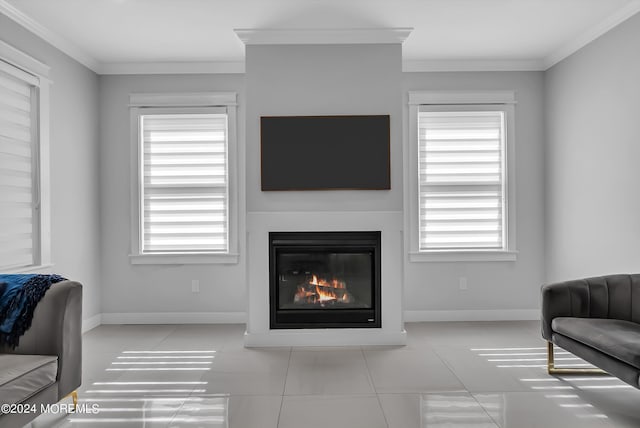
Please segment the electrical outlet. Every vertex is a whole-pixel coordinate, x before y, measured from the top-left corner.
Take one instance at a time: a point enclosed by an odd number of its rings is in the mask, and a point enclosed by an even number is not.
[[[468,285],[467,278],[465,277],[459,277],[459,289],[462,290],[468,290]]]
[[[199,293],[200,291],[200,284],[199,280],[193,280],[192,279],[191,284],[192,293]]]

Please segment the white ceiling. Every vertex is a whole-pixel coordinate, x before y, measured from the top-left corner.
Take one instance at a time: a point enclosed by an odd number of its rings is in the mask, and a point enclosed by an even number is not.
[[[402,47],[405,69],[425,67],[433,69],[462,68],[506,68],[545,69],[640,10],[640,0],[89,0],[0,0],[0,11],[29,28],[97,72],[117,72],[118,67],[131,70],[149,64],[163,63],[165,67],[182,63],[241,63],[244,59],[244,46],[233,29],[313,29],[413,27],[413,31]]]

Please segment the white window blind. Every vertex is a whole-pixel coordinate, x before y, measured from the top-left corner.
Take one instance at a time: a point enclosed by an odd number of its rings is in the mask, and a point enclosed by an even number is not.
[[[0,60],[0,267],[4,269],[30,266],[37,263],[38,227],[38,207],[39,191],[37,187],[38,180],[37,157],[38,125],[37,116],[37,88],[33,83],[38,81],[32,76]]]
[[[227,115],[216,113],[181,113],[177,114],[144,114],[140,116],[140,125],[142,148],[141,229],[141,253],[196,253],[227,252],[229,247],[228,160],[228,138]]]
[[[421,111],[418,118],[419,162],[419,251],[435,250],[446,251],[506,250],[507,242],[506,235],[505,148],[505,111]]]

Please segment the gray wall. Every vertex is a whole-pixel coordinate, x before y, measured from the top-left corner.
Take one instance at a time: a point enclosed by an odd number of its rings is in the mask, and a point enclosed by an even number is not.
[[[640,67],[640,15],[636,15],[552,68],[545,75],[546,121],[547,125],[546,170],[546,233],[547,281],[554,281],[587,276],[640,271],[640,222],[638,216],[640,209]]]
[[[516,188],[516,231],[518,256],[516,262],[479,262],[415,263],[405,262],[405,311],[535,309],[539,307],[539,288],[544,278],[544,232],[543,215],[544,199],[543,184],[544,161],[543,72],[452,72],[448,73],[403,73],[403,92],[423,90],[512,90],[516,92],[515,122]],[[459,290],[459,277],[467,277],[469,290]],[[408,109],[405,101],[404,115],[406,120]]]
[[[101,312],[100,292],[100,244],[99,173],[98,149],[99,143],[98,91],[98,76],[0,13],[0,39],[51,67],[50,78],[53,82],[51,87],[50,126],[51,173],[50,177],[51,195],[52,259],[55,266],[49,270],[84,283],[83,318],[88,318]]]
[[[151,76],[100,76],[101,167],[100,191],[102,214],[101,242],[102,246],[102,283],[103,313],[204,312],[244,312],[246,308],[245,294],[246,282],[246,261],[244,245],[241,245],[241,262],[235,265],[131,265],[129,258],[130,250],[130,194],[131,188],[130,165],[130,134],[129,93],[150,93],[234,91],[238,93],[239,140],[244,138],[244,75],[155,75]],[[200,280],[200,293],[191,293],[191,280]]]

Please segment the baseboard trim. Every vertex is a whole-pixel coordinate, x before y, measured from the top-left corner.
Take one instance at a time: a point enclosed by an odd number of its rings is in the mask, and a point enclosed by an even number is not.
[[[245,324],[247,315],[243,312],[195,312],[191,313],[175,312],[163,312],[159,313],[102,313],[102,324]]]
[[[97,314],[82,321],[82,333],[88,332],[89,331],[97,327],[102,324],[102,314]]]
[[[416,311],[412,310],[408,310],[404,311],[404,318],[405,322],[449,321],[504,321],[527,320],[540,320],[541,313],[539,309],[507,309],[503,310],[420,310]]]

